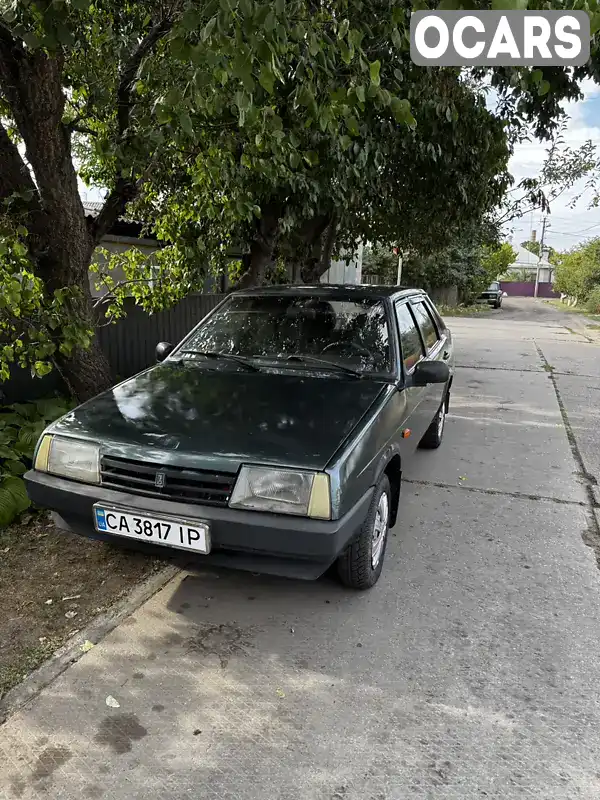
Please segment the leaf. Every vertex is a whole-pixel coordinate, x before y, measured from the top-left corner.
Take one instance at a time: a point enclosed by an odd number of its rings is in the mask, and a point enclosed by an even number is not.
[[[9,476],[4,478],[1,485],[3,489],[4,489],[10,493],[14,502],[17,514],[20,514],[30,506],[30,502],[23,479],[17,476]]]
[[[380,86],[380,75],[381,61],[377,60],[369,64],[371,82],[376,86]]]
[[[201,39],[204,43],[211,35],[215,27],[217,20],[216,16],[210,19],[203,29],[201,35]]]
[[[346,126],[351,135],[358,136],[360,131],[359,126],[358,120],[354,116],[350,116],[345,120]]]
[[[86,653],[90,651],[95,645],[91,641],[87,640],[80,646],[80,650],[84,653]]]
[[[590,30],[592,36],[600,29],[600,13],[598,12],[592,15],[590,22]]]
[[[528,0],[492,0],[492,10],[526,10],[528,6]]]
[[[341,39],[345,37],[348,32],[350,23],[348,19],[344,19],[341,23],[338,30],[338,38]]]
[[[274,75],[269,65],[264,64],[261,69],[259,76],[259,83],[269,94],[273,94],[274,88]]]
[[[437,7],[439,11],[446,10],[458,10],[460,6],[459,0],[441,0]]]
[[[52,372],[53,367],[50,362],[38,360],[34,362],[33,369],[35,373],[38,377],[42,377]]]
[[[531,76],[530,76],[533,83],[539,84],[543,77],[543,73],[541,69],[536,69],[532,71]]]
[[[17,505],[13,496],[9,491],[0,484],[0,527],[4,527],[12,522],[15,518],[17,514]]]
[[[542,96],[548,93],[551,87],[550,83],[546,80],[542,80],[539,85],[538,91],[538,95]]]
[[[0,458],[10,460],[18,460],[19,454],[17,450],[5,445],[0,445]]]
[[[48,398],[46,399],[41,399],[35,402],[35,406],[38,413],[45,421],[54,421],[68,412],[72,404],[67,403],[59,398]]]
[[[32,420],[37,414],[37,409],[34,403],[15,403],[5,407],[10,409],[26,419]]]
[[[316,166],[319,162],[319,157],[317,152],[311,150],[304,153],[304,158],[307,163],[311,166]]]
[[[188,7],[181,17],[181,23],[186,30],[190,32],[196,31],[199,27],[202,21],[202,16],[200,12],[193,7]]]
[[[410,103],[407,99],[402,99],[395,97],[391,99],[390,107],[395,119],[399,123],[408,123],[410,118],[412,117]]]
[[[22,475],[27,471],[27,467],[20,461],[14,460],[6,460],[2,466],[4,470],[6,470],[12,475],[18,476]]]
[[[194,138],[194,129],[192,121],[190,115],[185,112],[179,115],[179,122],[183,131],[191,138]]]
[[[361,103],[365,103],[365,89],[363,85],[359,85],[355,87],[355,91],[358,98]]]

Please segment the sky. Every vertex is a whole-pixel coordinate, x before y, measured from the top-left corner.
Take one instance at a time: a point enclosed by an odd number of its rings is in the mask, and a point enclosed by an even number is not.
[[[586,192],[572,209],[569,204],[585,187],[585,178],[580,183],[551,203],[551,209],[546,228],[545,242],[557,250],[564,251],[591,237],[600,236],[600,208],[588,209],[591,193]],[[585,99],[577,102],[564,102],[563,107],[570,118],[563,137],[566,146],[577,148],[590,139],[600,146],[600,86],[587,78],[581,85]],[[516,183],[526,177],[537,177],[545,159],[548,144],[534,140],[517,145],[508,167]],[[513,231],[507,231],[507,237],[513,243],[518,244],[531,238],[531,231],[536,229],[538,241],[542,228],[542,216],[540,212],[534,212],[510,224]]]

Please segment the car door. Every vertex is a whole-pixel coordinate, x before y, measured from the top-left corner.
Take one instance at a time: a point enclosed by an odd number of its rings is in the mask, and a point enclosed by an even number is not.
[[[405,402],[404,409],[404,417],[401,424],[401,428],[410,430],[410,435],[408,439],[403,440],[403,450],[408,451],[415,450],[429,423],[425,424],[426,420],[426,414],[421,407],[429,387],[419,387],[410,385],[415,366],[425,358],[425,348],[408,300],[399,300],[394,305],[399,338],[403,373],[405,386],[401,393]]]
[[[410,309],[414,317],[422,342],[425,353],[424,359],[430,361],[447,361],[450,356],[449,350],[445,345],[445,337],[439,329],[434,317],[425,298],[421,296],[410,300]],[[427,428],[439,410],[444,394],[445,384],[432,384],[426,387],[420,405],[420,414],[423,418],[422,424]]]

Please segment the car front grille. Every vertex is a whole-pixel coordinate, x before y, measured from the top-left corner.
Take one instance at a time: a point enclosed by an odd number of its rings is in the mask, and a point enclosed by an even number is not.
[[[101,459],[101,484],[106,487],[131,492],[135,494],[168,499],[183,502],[220,506],[227,506],[236,478],[235,474],[216,472],[155,464],[104,455]]]

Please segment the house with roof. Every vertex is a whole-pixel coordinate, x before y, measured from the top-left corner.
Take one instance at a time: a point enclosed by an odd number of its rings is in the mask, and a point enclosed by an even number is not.
[[[547,257],[547,251],[544,252],[540,260],[536,254],[525,248],[519,245],[512,245],[517,255],[516,259],[508,268],[507,273],[512,274],[517,273],[520,281],[535,281],[539,266],[539,283],[552,283],[554,278],[554,267],[549,261]]]

